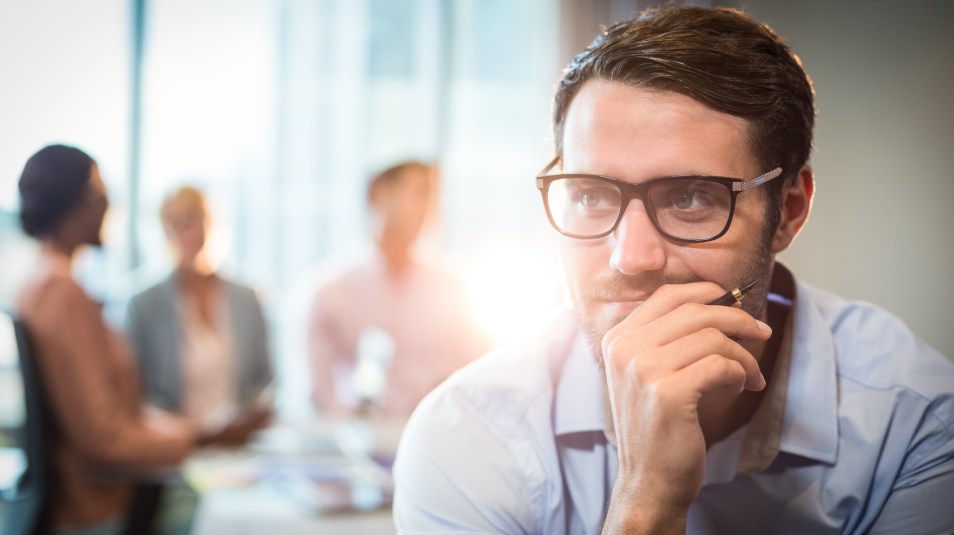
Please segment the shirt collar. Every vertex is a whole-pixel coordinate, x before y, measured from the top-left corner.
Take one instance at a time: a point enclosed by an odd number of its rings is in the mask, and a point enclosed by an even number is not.
[[[794,313],[794,327],[791,344],[791,362],[780,446],[783,451],[833,464],[837,458],[838,430],[837,377],[834,341],[828,323],[810,299],[808,288],[797,282]]]
[[[747,426],[739,453],[738,471],[742,473],[755,473],[766,469],[781,451],[833,464],[837,451],[837,414],[834,345],[826,322],[811,302],[807,292],[784,266],[776,264],[773,275],[771,300],[792,306],[785,322],[785,328],[768,388],[762,402]]]
[[[739,446],[737,469],[738,473],[754,473],[763,471],[772,463],[779,453],[790,372],[793,326],[794,315],[792,309],[794,303],[795,289],[793,277],[783,266],[778,265],[773,273],[768,300],[768,312],[770,320],[782,324],[781,338],[777,343],[775,351],[777,351],[771,370],[764,371],[768,380],[768,384],[757,409],[743,430],[743,438]]]

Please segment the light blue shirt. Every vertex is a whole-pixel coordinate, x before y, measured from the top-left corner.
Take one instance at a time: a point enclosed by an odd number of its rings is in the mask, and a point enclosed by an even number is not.
[[[852,302],[800,283],[796,287],[788,376],[776,409],[759,407],[759,412],[782,414],[769,459],[755,472],[741,467],[749,424],[707,450],[705,482],[689,513],[688,534],[757,533],[954,533],[954,364],[915,337],[899,319],[872,305]],[[605,434],[602,377],[569,313],[562,313],[536,337],[484,357],[454,375],[421,403],[405,430],[395,467],[396,489],[394,517],[399,533],[411,533],[599,534],[617,471],[617,451]]]

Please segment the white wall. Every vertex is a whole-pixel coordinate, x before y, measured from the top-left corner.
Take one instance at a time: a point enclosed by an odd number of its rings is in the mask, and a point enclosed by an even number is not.
[[[824,0],[749,0],[741,6],[756,18],[771,25],[800,56],[814,82],[819,110],[813,160],[816,179],[816,203],[809,223],[793,247],[780,258],[805,280],[850,297],[867,300],[888,308],[904,318],[915,332],[954,359],[954,282],[954,238],[954,161],[954,59],[954,3],[944,1],[882,2],[832,2]]]

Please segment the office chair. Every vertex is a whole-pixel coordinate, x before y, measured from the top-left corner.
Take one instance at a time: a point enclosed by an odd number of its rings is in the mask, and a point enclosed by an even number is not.
[[[15,447],[21,448],[26,464],[24,471],[11,489],[1,494],[4,505],[4,512],[1,535],[45,535],[51,533],[49,509],[52,480],[52,464],[46,440],[49,417],[36,366],[33,360],[27,336],[20,322],[6,311],[0,311],[0,329],[13,329],[16,348],[3,347],[0,351],[16,351],[18,368],[4,370],[5,373],[19,373],[22,383],[24,413],[21,428],[12,430],[15,438]]]
[[[54,470],[48,442],[54,420],[47,403],[37,365],[33,357],[28,336],[21,322],[12,314],[0,308],[0,329],[13,329],[16,348],[0,348],[0,351],[17,352],[19,368],[9,371],[20,374],[24,393],[23,405],[25,414],[20,428],[12,430],[18,447],[22,450],[26,463],[26,468],[12,489],[7,492],[0,492],[0,498],[3,502],[3,515],[0,521],[0,535],[52,535],[50,508],[52,501],[52,489],[55,481]],[[135,483],[134,495],[126,516],[125,525],[121,533],[125,535],[144,535],[153,531],[162,496],[162,485],[152,482]]]

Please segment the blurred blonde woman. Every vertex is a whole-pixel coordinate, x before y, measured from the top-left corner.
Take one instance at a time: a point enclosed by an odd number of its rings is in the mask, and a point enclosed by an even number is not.
[[[132,297],[127,310],[126,328],[139,360],[144,383],[151,401],[160,407],[186,416],[205,432],[213,435],[220,444],[240,445],[247,441],[251,434],[267,425],[271,415],[269,400],[273,375],[268,346],[266,323],[259,300],[252,289],[224,278],[217,273],[207,253],[207,237],[211,221],[205,198],[197,188],[186,186],[177,189],[167,196],[161,207],[161,221],[177,267],[168,278]]]

